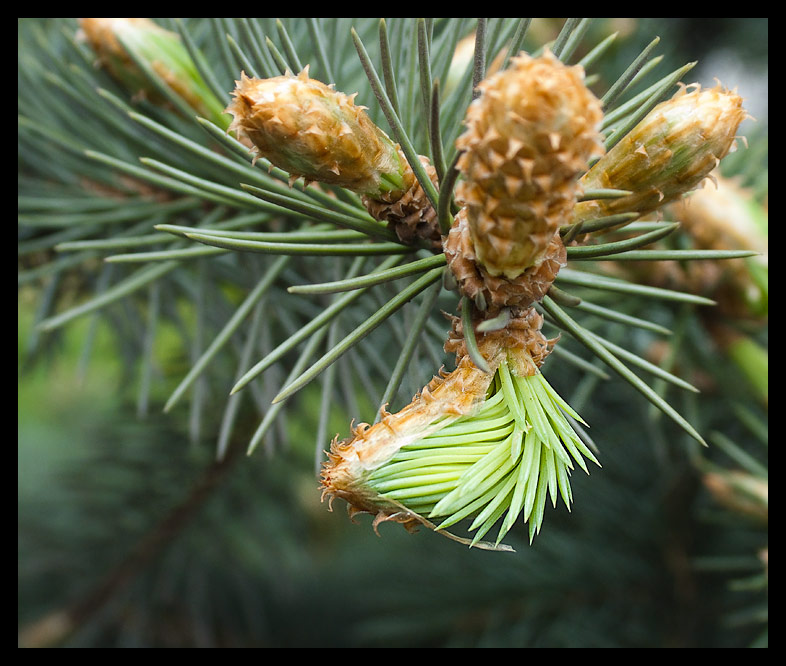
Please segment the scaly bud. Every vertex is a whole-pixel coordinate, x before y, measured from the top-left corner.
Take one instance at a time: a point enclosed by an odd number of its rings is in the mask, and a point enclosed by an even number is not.
[[[184,100],[196,113],[222,127],[227,127],[228,120],[223,111],[223,106],[206,85],[178,35],[161,27],[147,18],[80,18],[81,32],[97,55],[100,63],[115,79],[135,95],[143,95],[153,103],[164,105],[166,101],[137,64],[131,54],[147,64],[171,90]]]
[[[580,203],[575,207],[574,222],[625,212],[649,213],[695,188],[710,174],[733,147],[739,125],[748,115],[742,107],[742,98],[734,92],[718,87],[702,91],[695,83],[696,89],[691,92],[684,86],[672,99],[657,106],[584,175],[581,181],[586,189],[607,188],[632,191],[631,195],[621,198]]]
[[[234,101],[226,110],[235,116],[230,128],[249,140],[258,154],[296,178],[343,187],[361,195],[368,210],[378,220],[390,222],[402,240],[409,242],[416,238],[433,238],[440,244],[436,215],[399,147],[365,114],[365,108],[354,103],[354,95],[348,96],[317,80],[309,78],[307,66],[300,74],[263,79],[250,78],[243,74],[234,91]],[[426,165],[434,181],[437,177],[430,165]]]
[[[581,191],[577,178],[586,170],[590,156],[603,153],[598,128],[602,115],[600,101],[585,87],[583,68],[566,66],[548,52],[537,59],[523,54],[513,59],[509,68],[490,77],[479,85],[480,95],[469,107],[465,122],[467,129],[456,144],[463,153],[457,165],[463,177],[456,189],[457,198],[467,207],[469,227],[477,259],[489,275],[515,279],[531,266],[536,266],[544,260],[559,226],[567,221]]]
[[[702,482],[719,504],[735,512],[755,518],[766,523],[768,519],[768,481],[743,471],[718,469],[704,473]]]
[[[553,235],[544,257],[539,264],[528,268],[514,279],[491,275],[477,258],[467,219],[467,210],[462,208],[456,216],[448,236],[444,239],[443,250],[449,267],[462,294],[471,299],[477,308],[486,312],[488,316],[494,316],[503,307],[526,308],[539,301],[545,296],[560,270],[567,262],[566,250],[558,233]]]
[[[708,176],[712,183],[673,203],[668,214],[681,223],[681,228],[692,240],[696,248],[716,250],[751,250],[759,252],[758,256],[722,262],[722,266],[710,265],[714,262],[687,262],[692,265],[684,268],[689,277],[693,273],[710,273],[715,277],[702,280],[705,291],[693,293],[708,293],[719,302],[719,307],[724,314],[735,317],[765,317],[768,313],[768,223],[766,211],[738,184],[716,172]]]
[[[723,260],[617,262],[619,266],[609,266],[608,270],[626,279],[649,285],[706,296],[718,302],[714,313],[734,320],[763,321],[768,315],[768,224],[767,211],[743,188],[732,179],[724,178],[717,170],[709,175],[704,186],[665,206],[662,211],[666,217],[680,223],[684,242],[698,250],[746,250],[758,252],[757,256]]]
[[[533,309],[520,314],[504,331],[478,336],[478,347],[492,370],[487,373],[475,366],[462,345],[462,329],[456,321],[446,349],[457,352],[457,369],[450,374],[437,377],[397,414],[382,413],[382,419],[372,427],[362,423],[345,442],[334,441],[322,474],[324,496],[345,498],[352,513],[363,512],[375,514],[374,527],[385,521],[396,521],[411,529],[421,524],[440,531],[466,518],[474,519],[468,530],[476,532],[470,543],[474,546],[501,519],[495,547],[521,515],[529,525],[530,541],[540,529],[548,497],[555,507],[560,495],[568,508],[573,498],[568,477],[575,463],[587,472],[586,459],[598,461],[570,426],[565,414],[581,420],[537,371],[553,344],[540,333],[542,319]]]
[[[246,136],[254,145],[259,154],[295,177],[341,186],[361,194],[379,198],[385,193],[396,192],[400,195],[411,185],[404,160],[395,144],[370,120],[363,107],[355,106],[354,97],[336,91],[319,81],[309,78],[307,68],[297,76],[286,75],[267,79],[250,78],[243,74],[233,94],[234,100],[227,110],[235,116],[230,128]]]

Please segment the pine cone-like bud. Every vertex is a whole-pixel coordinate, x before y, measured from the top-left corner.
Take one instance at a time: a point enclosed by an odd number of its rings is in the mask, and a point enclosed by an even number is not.
[[[494,316],[501,308],[508,307],[527,308],[544,297],[556,277],[558,272],[567,262],[567,254],[559,233],[553,233],[543,259],[538,265],[529,267],[514,279],[491,275],[477,257],[476,250],[469,228],[466,209],[462,209],[457,215],[448,235],[444,240],[444,251],[448,265],[457,283],[460,292],[474,301],[478,308],[487,312],[489,316]]]
[[[164,105],[168,103],[140,69],[128,51],[146,63],[163,81],[197,113],[222,127],[226,127],[228,123],[222,104],[209,89],[196,68],[187,50],[176,33],[166,30],[147,18],[80,18],[81,34],[98,56],[99,62],[115,79],[134,94],[143,95],[154,104]]]
[[[317,80],[309,78],[307,68],[296,76],[287,75],[266,79],[251,78],[243,74],[233,94],[234,100],[226,110],[235,116],[230,128],[249,139],[259,154],[294,177],[340,186],[373,198],[402,196],[415,180],[398,148],[379,127],[374,124],[365,112],[365,107],[354,105],[354,95],[346,95]]]
[[[516,279],[528,268],[539,264],[548,255],[556,230],[568,220],[580,192],[578,177],[586,169],[590,156],[603,153],[598,128],[602,115],[600,103],[584,84],[583,68],[567,67],[548,52],[537,59],[524,54],[513,59],[509,68],[486,79],[479,87],[481,94],[469,107],[466,119],[467,130],[456,142],[463,153],[457,165],[464,178],[456,188],[457,197],[468,209],[468,220],[477,258],[489,275]]]
[[[293,177],[343,187],[361,195],[368,211],[375,219],[389,223],[401,240],[409,243],[419,239],[427,239],[438,249],[441,241],[436,214],[401,150],[365,113],[365,107],[354,105],[355,95],[346,95],[317,80],[309,78],[307,66],[300,74],[263,79],[250,78],[243,74],[234,91],[234,100],[226,110],[235,116],[230,128],[249,141],[257,152],[276,166],[288,172]],[[436,173],[425,158],[421,158],[432,181],[436,183]]]
[[[685,86],[671,99],[657,106],[581,178],[584,188],[607,188],[629,190],[634,193],[623,198],[584,202],[576,205],[573,222],[626,212],[649,213],[695,188],[706,178],[735,145],[736,134],[740,124],[748,115],[742,106],[742,97],[721,87],[703,90],[696,85],[691,93]]]

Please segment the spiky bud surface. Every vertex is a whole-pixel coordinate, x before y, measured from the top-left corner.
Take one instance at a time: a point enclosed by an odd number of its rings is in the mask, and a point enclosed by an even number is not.
[[[100,63],[118,81],[136,95],[142,95],[155,104],[167,104],[165,100],[131,56],[130,51],[147,64],[162,79],[165,84],[188,104],[198,114],[225,128],[227,123],[222,104],[208,88],[181,40],[179,35],[163,28],[148,18],[80,18],[81,33],[97,55]]]
[[[307,66],[301,73],[265,79],[251,78],[243,74],[233,94],[234,100],[226,110],[235,117],[230,128],[249,141],[258,154],[289,173],[293,179],[303,177],[306,182],[315,181],[348,189],[360,195],[369,213],[377,220],[387,222],[404,243],[426,240],[437,250],[442,244],[436,213],[400,148],[365,114],[365,107],[354,104],[355,95],[346,95],[315,79],[309,78]],[[437,184],[436,172],[426,157],[420,157],[428,177]]]
[[[309,76],[307,68],[297,75],[287,75],[266,79],[250,78],[243,73],[233,94],[234,100],[226,110],[234,116],[230,129],[248,138],[260,155],[293,176],[346,188],[377,200],[386,195],[393,199],[400,197],[409,189],[415,179],[398,147],[365,113],[365,107],[354,105],[354,95],[346,95]]]
[[[585,86],[583,68],[565,66],[549,51],[536,59],[522,53],[513,59],[509,68],[488,78],[479,85],[480,95],[469,107],[465,121],[467,128],[456,144],[463,152],[457,165],[463,177],[456,189],[457,198],[468,210],[468,221],[477,260],[490,275],[516,279],[528,268],[540,264],[548,254],[552,240],[560,225],[567,221],[580,192],[578,177],[587,167],[589,158],[602,152],[598,128],[602,115],[600,102]]]
[[[720,86],[710,89],[702,89],[695,83],[693,91],[684,86],[669,100],[657,106],[582,177],[582,184],[587,188],[608,188],[632,191],[631,195],[622,198],[579,203],[576,207],[574,221],[627,212],[649,213],[698,186],[733,148],[740,124],[748,115],[742,105],[744,100],[739,95]]]
[[[567,262],[566,250],[558,233],[552,235],[544,256],[538,265],[531,266],[521,273],[514,279],[491,275],[477,256],[476,249],[469,227],[467,209],[462,209],[457,215],[449,233],[444,240],[443,250],[450,270],[457,283],[459,291],[473,301],[477,307],[492,316],[505,307],[527,308],[544,297],[559,271]]]

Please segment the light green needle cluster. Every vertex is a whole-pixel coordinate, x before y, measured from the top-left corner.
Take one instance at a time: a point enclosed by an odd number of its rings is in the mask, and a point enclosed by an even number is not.
[[[529,525],[530,543],[540,530],[548,497],[555,508],[560,495],[568,509],[573,499],[569,478],[575,463],[588,473],[585,457],[598,465],[597,459],[571,426],[567,416],[582,422],[581,417],[565,402],[540,373],[522,377],[511,373],[507,363],[501,363],[490,388],[490,396],[475,413],[452,419],[423,438],[405,445],[389,460],[371,473],[366,484],[384,499],[392,500],[429,519],[441,519],[436,528],[446,528],[466,518],[475,517],[468,530],[475,532],[471,544],[476,544],[504,516],[496,540],[497,546],[520,515]]]

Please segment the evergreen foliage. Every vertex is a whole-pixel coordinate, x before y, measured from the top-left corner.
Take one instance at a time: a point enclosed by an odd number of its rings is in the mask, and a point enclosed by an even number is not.
[[[590,427],[569,432],[586,456],[601,463],[590,475],[576,474],[541,529],[498,513],[510,553],[468,548],[423,528],[415,536],[396,526],[349,522],[320,503],[318,473],[333,435],[348,436],[351,421],[376,423],[380,407],[398,410],[454,358],[443,349],[461,297],[442,248],[387,224],[362,193],[331,183],[310,184],[253,153],[222,113],[240,76],[268,78],[304,73],[349,95],[398,146],[410,172],[383,181],[385,194],[411,177],[444,238],[457,213],[458,141],[478,84],[492,71],[507,68],[521,50],[581,65],[603,106],[602,137],[606,151],[622,144],[641,120],[689,79],[694,63],[674,62],[667,29],[655,40],[645,19],[627,36],[602,19],[154,19],[152,48],[166,54],[164,69],[137,32],[118,37],[126,79],[95,63],[98,55],[77,19],[18,19],[19,565],[19,645],[25,647],[730,647],[767,646],[767,266],[767,119],[714,173],[741,186],[743,236],[689,221],[677,200],[653,213],[609,207],[605,214],[567,220],[559,230],[569,262],[537,305],[548,337],[560,338],[542,372]],[[631,192],[592,185],[578,206],[626,201]],[[467,354],[484,367],[464,300]],[[478,330],[506,326],[505,310]],[[196,98],[171,82],[181,74]]]

